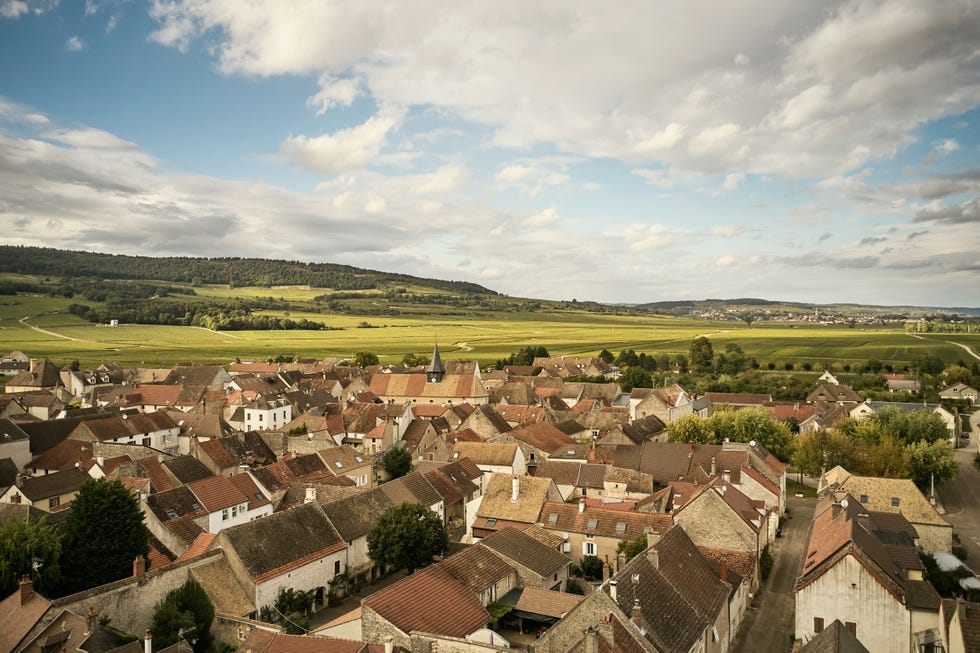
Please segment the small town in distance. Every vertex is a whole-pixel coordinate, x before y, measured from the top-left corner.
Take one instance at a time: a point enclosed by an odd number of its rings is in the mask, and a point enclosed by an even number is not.
[[[922,356],[902,371],[875,361],[790,374],[749,362],[737,346],[717,352],[708,336],[692,338],[682,361],[608,349],[589,356],[556,355],[542,346],[525,346],[492,365],[443,355],[440,347],[387,364],[367,350],[349,358],[285,357],[151,368],[106,362],[89,369],[11,350],[1,360],[6,392],[0,399],[0,568],[4,569],[1,650],[164,651],[190,650],[335,651],[492,651],[504,648],[534,651],[962,651],[980,617],[980,584],[971,568],[980,560],[980,510],[970,490],[977,483],[977,362]],[[762,373],[782,379],[776,393],[705,389],[732,386]]]

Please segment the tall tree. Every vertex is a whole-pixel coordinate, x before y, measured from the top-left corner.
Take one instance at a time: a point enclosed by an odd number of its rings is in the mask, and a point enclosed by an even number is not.
[[[938,485],[956,476],[959,466],[953,455],[952,449],[948,442],[942,441],[928,442],[922,440],[906,446],[905,450],[908,456],[911,478],[919,488],[925,492],[933,481]]]
[[[151,631],[154,645],[161,649],[173,644],[182,636],[189,641],[193,641],[194,651],[200,653],[210,650],[213,638],[210,630],[215,614],[214,607],[205,591],[193,578],[189,578],[183,585],[169,592],[157,605],[154,612]]]
[[[394,478],[398,478],[407,474],[411,471],[412,465],[412,458],[410,453],[403,448],[399,447],[392,447],[384,455],[384,470]]]
[[[62,529],[62,549],[60,566],[64,578],[63,593],[74,593],[123,578],[132,574],[134,560],[138,556],[146,557],[149,550],[149,534],[138,501],[119,480],[108,481],[104,478],[87,481],[80,487]]]
[[[701,336],[693,340],[689,348],[689,352],[688,356],[690,365],[695,371],[706,372],[712,369],[714,355],[713,346],[710,340],[706,336]]]
[[[61,581],[59,562],[61,544],[55,531],[43,521],[28,521],[17,518],[10,518],[0,526],[0,597],[6,597],[17,589],[19,580],[26,575],[32,578],[34,586],[41,595],[54,596]]]
[[[448,548],[448,535],[440,517],[424,506],[417,503],[404,503],[392,507],[386,510],[367,534],[367,541],[370,558],[377,564],[383,564],[394,570],[405,569],[410,573],[431,563],[434,556],[444,554]]]
[[[379,363],[379,359],[377,355],[371,352],[365,351],[360,351],[355,354],[354,361],[354,366],[360,368],[365,368]]]

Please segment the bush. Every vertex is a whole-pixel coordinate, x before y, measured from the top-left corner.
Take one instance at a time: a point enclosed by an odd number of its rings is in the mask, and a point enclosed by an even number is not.
[[[585,555],[582,559],[579,565],[580,575],[587,580],[596,581],[601,580],[603,575],[603,563],[597,556],[591,555]]]
[[[770,547],[768,544],[763,550],[760,556],[759,561],[760,573],[763,583],[767,580],[770,574],[774,564],[774,559],[770,551]]]

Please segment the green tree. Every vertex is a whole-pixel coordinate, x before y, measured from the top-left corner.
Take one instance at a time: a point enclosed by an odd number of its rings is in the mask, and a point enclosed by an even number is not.
[[[845,435],[834,430],[827,430],[797,435],[794,445],[793,464],[798,470],[808,475],[815,476],[838,465],[850,470],[855,469],[856,461],[856,448],[852,441]]]
[[[909,478],[909,459],[901,441],[891,436],[885,435],[874,445],[863,445],[859,447],[859,460],[854,471],[863,475],[890,478]]]
[[[377,355],[371,352],[365,351],[360,351],[355,354],[354,361],[354,367],[362,368],[362,369],[370,366],[379,364],[379,359]]]
[[[706,336],[701,336],[693,340],[689,348],[688,358],[691,366],[695,371],[702,372],[711,371],[714,357],[713,346],[710,340]]]
[[[623,392],[630,392],[634,387],[651,388],[653,384],[651,373],[638,366],[636,367],[629,367],[626,371],[618,380],[620,387]]]
[[[403,476],[409,473],[412,467],[412,461],[411,454],[403,448],[399,447],[392,447],[384,454],[384,470],[394,478]]]
[[[429,358],[423,355],[419,355],[412,353],[407,353],[402,357],[401,364],[407,367],[416,367],[422,365],[426,365],[430,362]]]
[[[584,555],[581,560],[578,567],[582,577],[588,580],[596,581],[602,579],[603,575],[603,563],[596,555]]]
[[[714,442],[714,436],[709,427],[707,420],[702,420],[698,415],[692,414],[682,416],[668,425],[668,441],[673,442],[689,442],[707,444]]]
[[[157,605],[154,612],[151,630],[154,646],[160,649],[176,643],[182,635],[185,640],[193,641],[194,652],[202,653],[211,649],[213,639],[210,630],[215,614],[213,605],[204,590],[194,579],[190,578],[182,586],[170,591]]]
[[[604,349],[599,353],[598,357],[608,364],[612,364],[615,359],[614,355],[608,349]]]
[[[59,561],[61,543],[53,528],[47,525],[43,519],[38,521],[28,521],[17,518],[10,518],[0,526],[0,596],[7,597],[17,589],[21,578],[26,575],[31,577],[35,588],[42,595],[51,597],[55,595],[61,581]]]
[[[740,319],[745,322],[748,327],[751,327],[751,323],[755,321],[755,317],[750,313],[746,312],[741,314]]]
[[[632,539],[620,541],[617,546],[617,553],[624,553],[627,562],[637,555],[644,552],[648,546],[647,536],[644,533]]]
[[[906,446],[905,450],[908,456],[911,478],[921,490],[925,491],[929,489],[932,480],[938,485],[956,476],[959,466],[953,455],[953,451],[948,442],[940,441],[929,443],[924,440]]]
[[[434,556],[445,554],[448,548],[448,535],[440,517],[419,503],[404,503],[392,507],[386,510],[367,534],[368,549],[371,560],[380,565],[384,565],[393,570],[405,569],[410,573],[431,563]]]
[[[132,575],[133,561],[138,556],[146,557],[149,551],[149,534],[138,501],[120,481],[102,479],[85,481],[79,489],[62,529],[62,549],[60,565],[64,579],[63,593],[72,593],[114,581]]]
[[[312,611],[315,599],[315,591],[306,591],[280,588],[275,602],[271,605],[262,607],[260,613],[264,621],[285,626],[287,634],[304,635],[310,630],[309,615]]]

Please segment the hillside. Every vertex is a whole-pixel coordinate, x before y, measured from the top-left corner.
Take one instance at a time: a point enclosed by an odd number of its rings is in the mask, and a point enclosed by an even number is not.
[[[497,295],[494,291],[470,282],[450,281],[383,272],[335,264],[247,258],[207,258],[130,256],[34,247],[0,246],[0,272],[61,277],[93,277],[107,279],[150,280],[192,284],[225,284],[260,287],[301,285],[338,290],[363,290],[376,289],[383,285],[412,285],[459,293]]]

